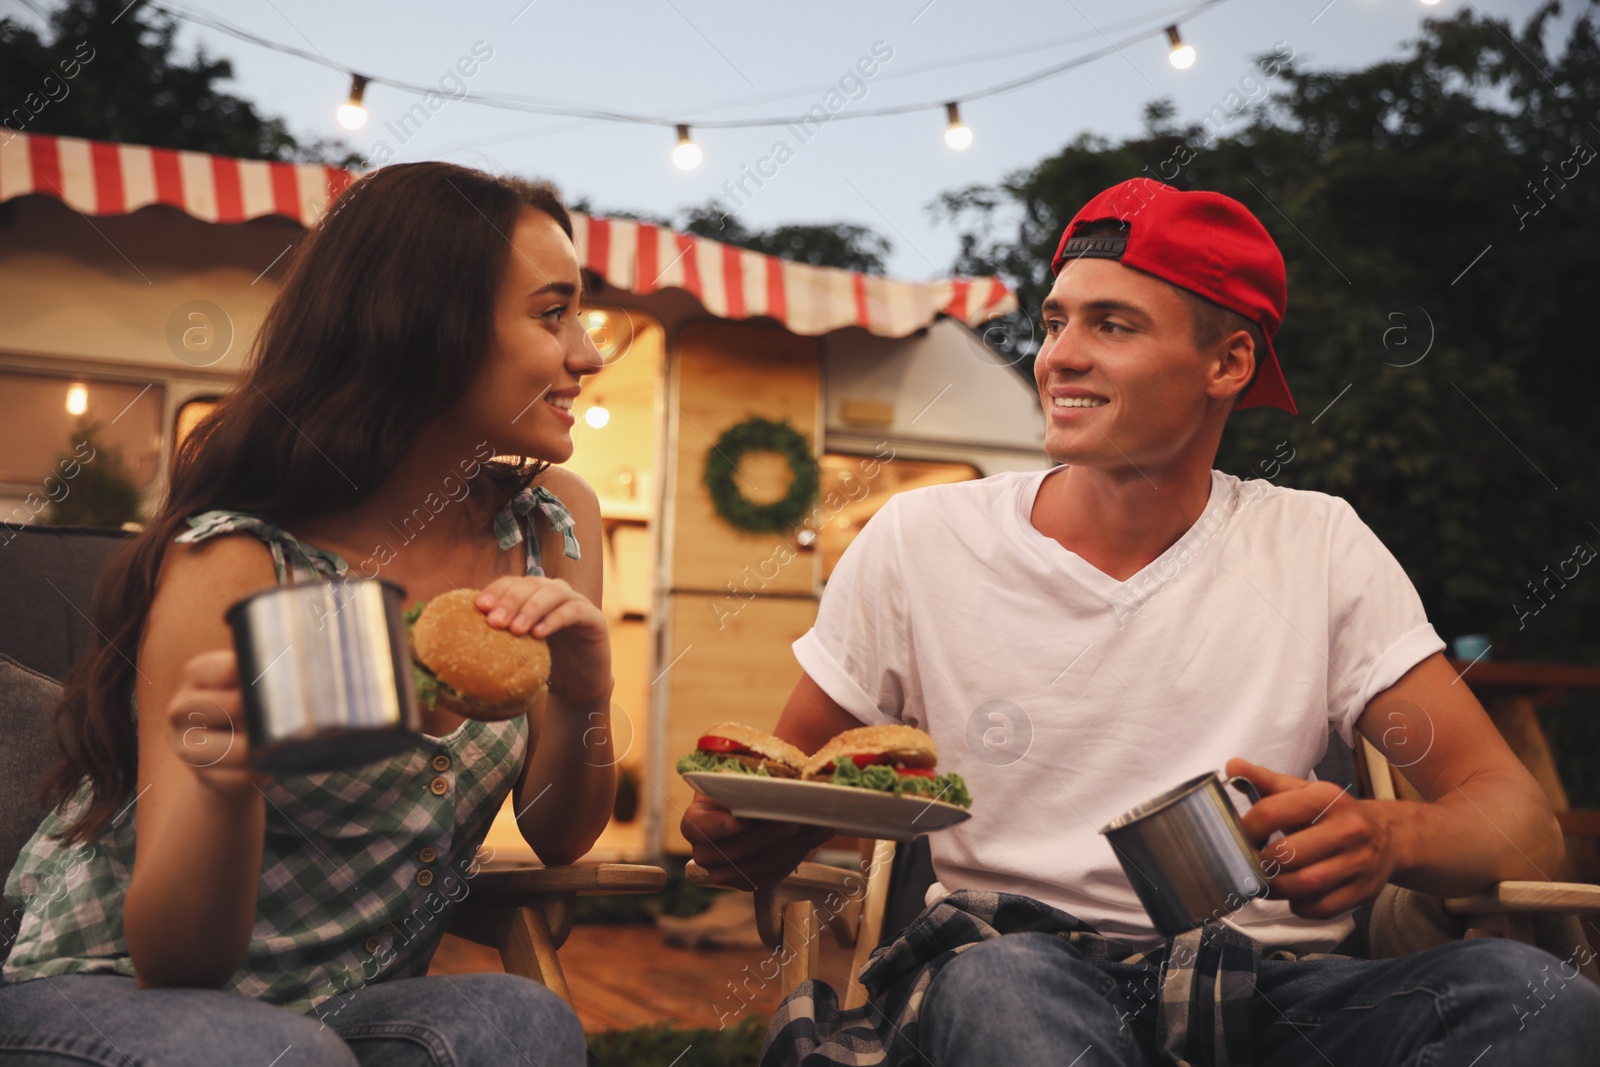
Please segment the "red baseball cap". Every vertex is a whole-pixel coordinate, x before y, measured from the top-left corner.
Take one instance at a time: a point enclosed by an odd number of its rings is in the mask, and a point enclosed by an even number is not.
[[[1266,340],[1266,351],[1257,353],[1257,372],[1253,383],[1241,396],[1234,410],[1269,405],[1297,414],[1271,341],[1282,321],[1287,303],[1285,267],[1281,252],[1259,220],[1237,200],[1210,191],[1182,191],[1148,178],[1134,178],[1105,190],[1080,209],[1065,229],[1051,266],[1057,276],[1068,259],[1108,257],[1199,295],[1258,324]],[[1104,220],[1123,222],[1127,231],[1119,236],[1072,237],[1079,225]]]

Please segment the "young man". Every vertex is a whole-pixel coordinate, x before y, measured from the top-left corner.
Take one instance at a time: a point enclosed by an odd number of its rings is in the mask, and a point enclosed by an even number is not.
[[[1600,991],[1582,978],[1561,983],[1536,1019],[1520,1011],[1528,988],[1575,962],[1498,938],[1458,942],[1395,960],[1292,959],[1333,948],[1353,927],[1349,913],[1390,882],[1440,896],[1468,895],[1503,879],[1553,879],[1565,852],[1549,803],[1448,664],[1415,590],[1396,561],[1343,499],[1230,476],[1211,469],[1226,418],[1239,406],[1294,407],[1271,343],[1287,304],[1282,256],[1261,224],[1236,200],[1135,179],[1103,192],[1081,210],[1061,238],[1035,371],[1054,469],[918,490],[893,498],[862,532],[833,573],[814,628],[794,645],[804,671],[776,732],[809,752],[844,728],[902,720],[929,731],[940,745],[941,768],[965,775],[975,801],[972,820],[929,837],[937,882],[927,902],[1003,910],[1010,893],[1034,899],[1057,925],[989,937],[940,958],[915,1000],[915,1056],[933,1063],[1170,1063],[1169,1055],[1275,1064],[1479,1063],[1589,1063],[1600,1044]],[[1242,819],[1264,854],[1273,892],[1223,919],[1212,962],[1185,973],[1176,993],[1214,978],[1217,1004],[1174,1005],[1170,960],[1100,827],[1122,812],[1192,776],[1219,769],[1251,778],[1264,796]],[[683,818],[696,861],[729,885],[772,884],[827,835],[810,827],[742,823],[703,798]],[[1334,728],[1350,744],[1358,731],[1404,769],[1426,802],[1365,801],[1309,776]],[[817,1061],[864,1062],[821,1040]],[[1243,990],[1217,968],[1245,973]]]

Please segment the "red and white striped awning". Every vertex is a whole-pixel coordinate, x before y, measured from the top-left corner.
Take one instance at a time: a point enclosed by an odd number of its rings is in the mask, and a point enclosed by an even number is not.
[[[640,222],[574,215],[574,241],[581,263],[618,288],[643,295],[670,287],[689,291],[712,315],[735,320],[769,315],[797,334],[814,335],[856,325],[882,337],[905,337],[945,314],[973,327],[1017,309],[1015,297],[998,278],[953,278],[930,282],[905,282],[849,271],[792,262]],[[29,193],[59,199],[86,215],[127,214],[153,204],[168,204],[204,221],[230,224],[276,214],[310,228],[356,175],[337,167],[247,160],[186,151],[42,135],[12,134],[0,144],[0,203]]]

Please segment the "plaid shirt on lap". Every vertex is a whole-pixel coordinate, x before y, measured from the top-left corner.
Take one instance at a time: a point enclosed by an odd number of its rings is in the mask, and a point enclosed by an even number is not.
[[[370,982],[423,975],[455,906],[469,893],[481,843],[522,768],[528,738],[526,717],[495,723],[468,720],[445,737],[422,736],[416,749],[352,770],[275,777],[265,789],[266,827],[255,924],[244,961],[225,988],[297,1011],[335,1014],[333,999]],[[84,845],[68,848],[57,837],[82,807],[86,787],[59,812],[48,814],[22,851],[5,885],[5,896],[25,910],[16,941],[4,966],[4,978],[13,983],[71,973],[135,974],[123,937],[122,904],[133,869],[135,799]],[[280,583],[342,577],[349,568],[337,555],[307,546],[260,516],[215,510],[190,519],[183,543],[236,533],[255,535],[270,547]],[[502,549],[525,540],[516,518],[538,509],[562,535],[566,556],[578,558],[571,517],[553,493],[530,487],[506,505],[494,526]],[[527,537],[526,574],[542,576],[536,537]]]
[[[1101,935],[1073,916],[1026,896],[959,889],[929,905],[895,941],[876,950],[858,977],[870,996],[867,1005],[843,1011],[831,986],[817,981],[803,982],[783,1001],[769,1025],[761,1067],[896,1067],[927,1062],[917,1050],[921,1002],[941,968],[963,951],[984,941],[1013,932],[1057,933],[1088,958],[1152,966],[1160,976],[1159,996],[1152,1003],[1156,1038],[1181,1067],[1247,1067],[1251,1060],[1251,1014],[1261,945],[1231,927],[1215,923],[1188,932],[1147,953]],[[1318,958],[1276,948],[1268,954],[1273,959]]]

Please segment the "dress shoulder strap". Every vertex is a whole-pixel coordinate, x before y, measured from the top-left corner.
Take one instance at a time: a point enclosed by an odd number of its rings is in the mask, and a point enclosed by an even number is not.
[[[531,516],[536,512],[543,515],[552,528],[562,536],[564,555],[574,560],[582,558],[575,530],[575,522],[570,512],[555,494],[542,487],[525,487],[512,498],[495,518],[494,528],[499,545],[502,549],[508,549],[525,540],[521,519],[531,521]],[[536,537],[527,539],[525,574],[532,576],[544,576]]]
[[[349,567],[338,554],[306,545],[268,519],[252,513],[226,510],[213,510],[185,519],[190,528],[176,536],[175,541],[181,543],[197,543],[219,536],[243,533],[256,537],[267,546],[272,555],[276,577],[280,585],[293,584],[297,581],[343,576]]]

